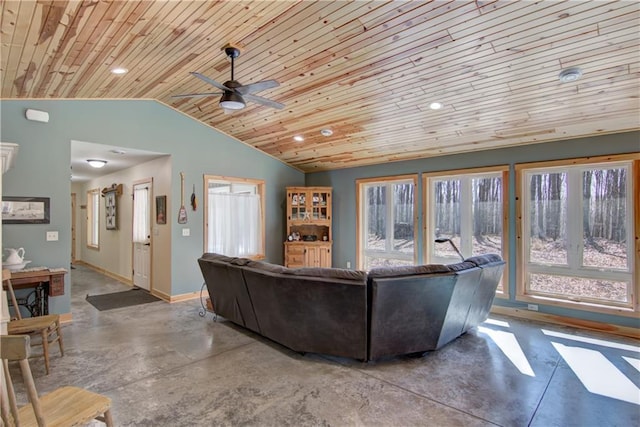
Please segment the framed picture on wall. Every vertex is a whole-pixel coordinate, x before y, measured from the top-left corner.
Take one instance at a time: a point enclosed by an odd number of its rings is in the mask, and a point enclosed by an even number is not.
[[[106,230],[117,230],[117,216],[116,195],[116,191],[110,191],[105,194],[106,220]]]
[[[2,198],[2,223],[7,224],[50,224],[50,199],[39,197],[8,197],[6,196]]]
[[[156,196],[156,223],[159,224],[165,224],[167,223],[166,212],[166,195],[162,195],[164,196]]]

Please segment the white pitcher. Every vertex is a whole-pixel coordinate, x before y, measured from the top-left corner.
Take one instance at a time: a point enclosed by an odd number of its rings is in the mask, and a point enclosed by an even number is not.
[[[18,264],[23,263],[25,252],[24,248],[20,247],[22,248],[17,249],[9,248],[4,248],[5,252],[8,252],[8,256],[6,257],[5,264],[11,265],[12,264]]]

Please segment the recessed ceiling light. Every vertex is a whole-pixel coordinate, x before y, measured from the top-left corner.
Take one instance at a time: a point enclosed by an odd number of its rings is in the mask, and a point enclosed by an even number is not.
[[[112,73],[118,75],[126,74],[128,71],[128,69],[120,67],[115,67],[110,70],[111,72]]]
[[[304,141],[304,137],[300,135],[297,135],[292,138],[297,142],[302,142]]]
[[[332,135],[333,135],[333,131],[331,129],[325,128],[320,131],[321,135],[326,136],[324,137],[328,137]]]
[[[92,159],[88,159],[87,161],[90,165],[91,166],[95,168],[100,168],[104,167],[107,163],[107,161],[106,160]]]
[[[443,106],[443,104],[439,102],[433,102],[428,106],[433,110],[437,110],[442,108]]]
[[[567,83],[575,81],[582,77],[582,71],[580,68],[576,67],[572,67],[561,71],[559,75],[559,80],[563,83]]]

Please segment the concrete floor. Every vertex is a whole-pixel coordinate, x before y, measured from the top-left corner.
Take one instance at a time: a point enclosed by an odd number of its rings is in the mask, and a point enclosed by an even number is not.
[[[215,323],[211,314],[199,317],[200,302],[196,300],[171,304],[159,302],[101,312],[85,301],[86,295],[119,291],[130,288],[81,266],[71,272],[73,323],[63,326],[66,354],[61,358],[55,347],[52,351],[52,374],[45,375],[43,364],[33,360],[32,369],[40,394],[62,385],[77,385],[112,397],[116,426],[390,426],[640,426],[640,343],[635,340],[495,315],[488,322],[438,351],[419,357],[399,357],[367,363],[313,354],[302,356],[221,319]]]

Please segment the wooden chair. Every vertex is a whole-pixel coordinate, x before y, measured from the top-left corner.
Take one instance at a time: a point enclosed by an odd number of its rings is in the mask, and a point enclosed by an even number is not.
[[[1,396],[2,402],[1,408],[3,425],[65,427],[83,425],[95,419],[103,422],[109,427],[113,426],[111,411],[111,398],[77,387],[65,386],[39,397],[37,392],[28,361],[30,350],[30,337],[26,335],[7,336],[0,336],[0,352],[2,361],[6,390]],[[9,371],[8,361],[18,361],[30,403],[18,409],[15,391]],[[10,417],[14,419],[10,424]]]
[[[10,320],[7,326],[7,331],[9,335],[40,334],[41,339],[39,343],[34,343],[34,345],[41,345],[43,348],[43,353],[45,364],[46,373],[49,374],[50,370],[49,355],[49,345],[58,342],[61,355],[64,356],[64,351],[63,342],[60,324],[60,316],[57,314],[53,314],[26,318],[22,318],[14,291],[11,282],[11,271],[3,268],[2,275],[2,280],[6,285],[14,308],[16,313],[17,320]]]

